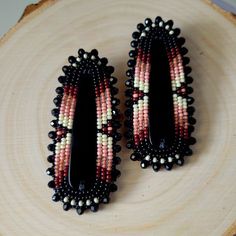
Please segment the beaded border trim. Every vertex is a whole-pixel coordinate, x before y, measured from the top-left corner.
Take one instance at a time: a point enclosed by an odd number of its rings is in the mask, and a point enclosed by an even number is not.
[[[111,75],[114,71],[113,66],[107,66],[108,61],[107,58],[99,58],[97,50],[93,49],[90,53],[86,52],[82,49],[79,49],[77,57],[71,56],[68,59],[70,65],[62,68],[65,75],[58,78],[62,86],[55,89],[57,94],[53,101],[57,108],[52,110],[52,115],[57,118],[51,122],[51,126],[55,128],[55,131],[50,131],[48,135],[54,142],[48,145],[48,150],[52,152],[52,155],[48,156],[48,162],[52,163],[51,167],[47,169],[46,173],[54,178],[48,184],[49,187],[54,189],[55,193],[52,197],[52,201],[63,201],[63,210],[68,210],[71,208],[75,208],[78,214],[82,214],[84,210],[89,208],[93,212],[97,211],[100,203],[109,203],[109,193],[117,190],[117,186],[114,183],[120,175],[120,171],[116,169],[116,165],[120,163],[121,159],[115,155],[120,152],[121,147],[115,143],[121,139],[121,134],[116,131],[120,128],[119,115],[119,110],[115,107],[121,102],[115,96],[118,92],[117,88],[113,86],[118,80]],[[85,70],[90,74],[95,88],[97,123],[97,147],[96,170],[96,179],[91,189],[75,189],[68,183],[68,175],[70,158],[73,123],[77,98],[79,92],[78,81],[81,75]]]
[[[174,29],[172,19],[165,22],[159,16],[153,21],[149,18],[145,19],[144,24],[141,23],[137,25],[137,30],[131,36],[135,39],[130,43],[134,49],[129,52],[130,59],[127,64],[130,68],[126,73],[129,78],[126,82],[127,89],[125,93],[127,97],[126,106],[128,107],[125,113],[127,119],[124,124],[129,128],[125,135],[128,140],[126,148],[135,149],[131,156],[131,160],[139,160],[142,168],[147,168],[150,164],[156,172],[163,166],[168,170],[172,169],[174,163],[180,166],[184,165],[184,156],[193,154],[189,146],[195,143],[196,139],[190,136],[194,129],[194,125],[196,121],[193,116],[195,109],[191,104],[195,101],[190,95],[194,90],[188,85],[194,81],[190,76],[191,68],[187,65],[190,60],[184,55],[189,51],[183,46],[185,39],[177,36],[181,33],[179,28]],[[149,120],[148,116],[149,108],[149,82],[151,67],[151,46],[155,37],[162,41],[165,46],[169,64],[173,101],[175,136],[172,146],[167,148],[165,147],[154,148],[150,141],[149,134]]]

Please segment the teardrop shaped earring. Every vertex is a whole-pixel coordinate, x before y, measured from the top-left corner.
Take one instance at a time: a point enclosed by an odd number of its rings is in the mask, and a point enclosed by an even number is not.
[[[48,157],[48,161],[53,165],[47,169],[47,174],[54,178],[47,185],[55,190],[52,201],[62,201],[64,210],[75,208],[78,214],[82,214],[84,210],[89,209],[94,212],[98,210],[99,203],[108,203],[110,192],[116,191],[117,187],[114,183],[116,179],[120,175],[120,171],[116,169],[116,165],[120,163],[120,158],[115,155],[122,149],[116,142],[121,139],[121,135],[116,130],[121,127],[118,119],[119,111],[116,106],[119,104],[119,99],[114,97],[118,93],[118,89],[113,86],[116,83],[117,79],[111,75],[115,69],[111,66],[107,66],[108,60],[105,58],[99,58],[97,50],[93,49],[90,53],[83,50],[79,49],[77,57],[71,56],[68,58],[70,65],[62,68],[65,75],[57,78],[63,86],[56,88],[57,95],[53,101],[57,107],[52,110],[52,115],[57,118],[51,122],[51,126],[56,130],[49,132],[49,136],[53,141],[47,148],[53,153]]]
[[[189,85],[194,80],[189,75],[191,68],[187,65],[190,60],[184,55],[189,51],[183,46],[185,39],[179,36],[181,30],[173,28],[173,20],[165,22],[158,15],[154,22],[148,18],[143,23],[137,24],[137,30],[132,35],[134,39],[130,44],[134,49],[129,52],[131,59],[127,62],[130,69],[126,72],[129,78],[126,82],[127,89],[126,94],[127,98],[126,105],[128,108],[125,113],[127,118],[125,125],[129,128],[125,135],[128,140],[126,148],[135,149],[131,156],[131,160],[139,160],[142,168],[147,168],[150,164],[154,171],[158,171],[162,166],[171,171],[174,163],[180,166],[184,165],[184,156],[188,156],[192,154],[192,150],[188,147],[196,142],[195,138],[191,137],[196,121],[193,117],[195,109],[191,105],[195,100],[189,95],[194,91]]]

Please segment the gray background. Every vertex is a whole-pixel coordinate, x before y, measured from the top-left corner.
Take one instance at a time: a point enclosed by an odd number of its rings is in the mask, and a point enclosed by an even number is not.
[[[26,6],[32,3],[36,3],[39,1],[37,0],[0,0],[0,37],[4,35],[12,26],[14,26],[21,16]]]

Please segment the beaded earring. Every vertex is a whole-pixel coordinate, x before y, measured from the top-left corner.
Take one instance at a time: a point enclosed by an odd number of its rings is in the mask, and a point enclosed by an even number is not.
[[[116,169],[116,165],[120,163],[121,159],[115,155],[122,149],[115,143],[121,139],[121,135],[117,131],[120,127],[120,123],[118,119],[119,111],[116,106],[119,104],[119,99],[114,97],[118,93],[118,89],[113,86],[118,80],[111,75],[115,69],[111,66],[107,66],[108,61],[107,58],[99,58],[97,50],[93,49],[90,53],[86,52],[82,49],[79,49],[77,57],[71,56],[68,59],[70,65],[62,68],[65,75],[59,77],[58,80],[63,86],[56,88],[57,95],[53,101],[57,107],[52,110],[52,115],[57,118],[51,122],[51,126],[55,128],[55,131],[50,131],[48,135],[54,142],[48,145],[48,150],[52,152],[52,155],[48,156],[48,162],[52,163],[51,167],[47,169],[46,173],[54,178],[47,185],[54,190],[53,201],[62,201],[64,210],[75,208],[78,214],[82,214],[86,208],[94,212],[98,210],[99,203],[108,203],[110,192],[116,191],[117,187],[114,183],[120,175],[120,171]]]
[[[189,75],[192,69],[187,65],[190,60],[184,55],[189,51],[183,45],[186,39],[179,37],[180,31],[178,28],[174,29],[172,19],[165,22],[159,16],[153,21],[147,17],[144,22],[137,25],[137,30],[131,35],[134,39],[130,44],[135,49],[128,52],[131,59],[127,62],[130,69],[126,72],[129,78],[126,82],[127,89],[126,94],[127,98],[126,103],[127,109],[125,113],[127,119],[124,124],[129,128],[125,135],[128,140],[126,148],[135,149],[130,158],[135,161],[136,160],[140,161],[141,168],[147,168],[150,164],[154,171],[158,171],[162,166],[167,170],[171,170],[174,164],[181,166],[184,164],[184,156],[188,156],[192,154],[192,150],[188,146],[193,145],[197,140],[190,135],[194,130],[194,125],[197,121],[192,117],[195,110],[191,105],[195,100],[189,96],[194,90],[188,85],[194,81]]]

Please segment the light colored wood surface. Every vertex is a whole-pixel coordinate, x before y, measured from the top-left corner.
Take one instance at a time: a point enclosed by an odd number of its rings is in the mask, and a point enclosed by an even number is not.
[[[236,217],[236,173],[235,169],[236,163],[235,153],[236,149],[236,102],[236,65],[236,33],[234,25],[203,2],[186,0],[176,1],[166,0],[128,1],[84,0],[54,1],[50,0],[43,3],[39,8],[16,25],[0,42],[0,104],[1,108],[0,125],[0,235],[99,235],[234,235],[236,231],[235,223]],[[50,129],[49,123],[51,119],[50,111],[53,107],[52,99],[55,95],[54,89],[58,86],[57,78],[61,73],[61,68],[67,61],[67,57],[76,53],[78,48],[82,47],[88,50],[96,48],[100,51],[100,55],[108,57],[110,64],[116,67],[115,74],[119,79],[120,97],[124,102],[123,95],[126,65],[131,37],[136,25],[146,17],[154,17],[159,14],[166,19],[173,18],[176,26],[182,29],[182,35],[186,37],[193,70],[194,84],[197,112],[196,117],[198,121],[195,134],[199,142],[194,147],[195,155],[189,158],[184,168],[177,168],[170,172],[164,171],[155,174],[150,170],[141,170],[138,163],[129,161],[129,153],[124,147],[121,155],[122,163],[119,168],[123,174],[118,181],[119,191],[112,195],[112,203],[105,206],[96,214],[89,213],[78,217],[75,211],[64,212],[60,203],[53,203],[50,199],[53,192],[46,187],[49,180],[44,171],[48,166],[46,159],[48,152],[46,147],[49,142],[47,134]]]

